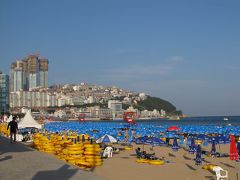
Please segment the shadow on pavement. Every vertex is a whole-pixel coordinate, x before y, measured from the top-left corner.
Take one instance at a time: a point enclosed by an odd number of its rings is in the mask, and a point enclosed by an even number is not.
[[[208,173],[209,171],[212,175],[216,175],[214,174],[216,173],[211,170],[208,170]]]
[[[196,171],[198,169],[196,169],[190,165],[186,163],[184,164],[191,170]]]
[[[168,153],[168,156],[171,157],[176,157],[174,154],[170,153]]]
[[[32,180],[36,180],[51,179],[68,179],[72,177],[78,170],[76,169],[67,169],[71,166],[67,165],[63,165],[63,166],[56,170],[41,171],[36,174],[32,179]]]
[[[2,158],[0,158],[0,162],[3,161],[7,160],[12,159],[12,156],[8,155],[10,156],[6,156]]]
[[[204,159],[203,158],[203,162],[210,163],[211,163],[211,162]]]
[[[231,168],[235,168],[235,167],[227,163],[221,162],[220,163],[226,166]]]
[[[123,159],[129,159],[129,157],[120,157]]]
[[[21,143],[17,142],[15,143],[17,144],[11,144],[9,139],[5,138],[7,137],[0,136],[0,140],[1,144],[0,149],[0,155],[5,154],[3,153],[15,152],[19,152],[34,151],[34,150]]]
[[[192,160],[192,159],[184,155],[183,154],[183,158],[186,160]]]
[[[206,179],[211,180],[215,180],[215,177],[213,176],[205,176]]]

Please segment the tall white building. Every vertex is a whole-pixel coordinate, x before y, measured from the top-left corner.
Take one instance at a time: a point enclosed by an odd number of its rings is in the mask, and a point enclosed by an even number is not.
[[[108,103],[108,108],[112,110],[113,117],[117,117],[118,115],[122,115],[123,111],[122,106],[122,102],[115,100],[109,100]]]
[[[57,102],[56,95],[47,92],[33,91],[18,91],[14,92],[11,92],[10,95],[10,107],[13,108],[27,107],[30,108],[37,108],[52,107],[57,106]]]
[[[39,62],[39,82],[40,80],[39,84],[40,83],[39,85],[42,87],[48,87],[48,62],[49,64],[48,59],[40,59]]]
[[[26,89],[27,84],[26,83],[26,76],[25,69],[26,71],[26,66],[25,62],[21,61],[17,61],[13,63],[12,63],[10,71],[10,89],[11,93],[13,91],[17,91]]]

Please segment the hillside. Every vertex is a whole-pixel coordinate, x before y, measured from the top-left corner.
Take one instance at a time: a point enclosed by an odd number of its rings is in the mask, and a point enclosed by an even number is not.
[[[168,113],[166,114],[171,114],[175,115],[176,114],[181,115],[182,113],[181,111],[177,111],[175,106],[169,102],[165,100],[155,97],[148,96],[148,98],[142,101],[139,101],[137,105],[134,105],[134,107],[140,110],[146,109],[150,111],[154,110],[155,109],[159,111],[161,110],[161,109],[166,111]]]

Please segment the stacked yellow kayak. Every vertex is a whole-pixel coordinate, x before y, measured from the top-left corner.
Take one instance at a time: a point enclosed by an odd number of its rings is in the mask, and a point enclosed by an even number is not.
[[[8,130],[7,129],[7,124],[3,123],[4,124],[0,124],[0,132],[2,135],[9,136],[10,135],[10,131]]]
[[[36,133],[33,137],[33,147],[39,150],[40,151],[53,154],[56,154],[56,152],[61,151],[62,147],[60,146],[56,136],[50,135],[50,139],[48,139],[48,137],[42,134],[40,134]]]
[[[40,151],[42,142],[43,135],[38,133],[37,133],[33,135],[33,147]]]
[[[34,139],[34,144],[38,150],[44,152],[48,153],[55,154],[55,151],[54,146],[50,140],[49,141],[48,137],[42,135],[38,135],[36,140]],[[35,138],[37,137],[33,137]]]
[[[51,134],[50,137],[50,141],[51,143],[54,147],[54,154],[57,155],[62,154],[62,151],[64,147],[64,143],[66,142],[66,138],[65,140],[61,135]]]
[[[68,162],[73,164],[77,164],[75,162],[79,160],[83,160],[84,159],[83,156],[83,145],[82,143],[79,143],[75,144],[67,144],[63,150],[62,149],[63,159],[64,159]]]
[[[91,144],[87,141],[83,143],[81,142],[76,142],[77,139],[82,140],[82,135],[78,136],[72,134],[68,136],[64,135],[64,136],[54,134],[48,135],[36,133],[33,137],[33,147],[39,150],[40,151],[49,153],[54,154],[60,159],[64,160],[72,164],[77,165],[82,168],[89,168],[102,165],[102,160],[100,155],[101,149],[99,145],[97,144]],[[88,135],[83,135],[87,138],[88,138]]]
[[[97,144],[93,144],[85,143],[84,146],[84,150],[83,155],[84,153],[84,159],[76,161],[76,165],[77,165],[83,168],[88,168],[96,166],[98,166],[102,165],[102,160],[100,154],[101,150],[99,145]]]

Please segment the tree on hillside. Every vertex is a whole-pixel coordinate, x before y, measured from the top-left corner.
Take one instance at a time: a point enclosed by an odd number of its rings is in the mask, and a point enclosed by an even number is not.
[[[171,113],[176,111],[176,107],[169,102],[165,100],[155,97],[148,96],[148,98],[142,101],[138,102],[138,106],[139,106],[148,110],[151,111],[155,109],[159,111],[162,109],[166,111],[167,113]]]

